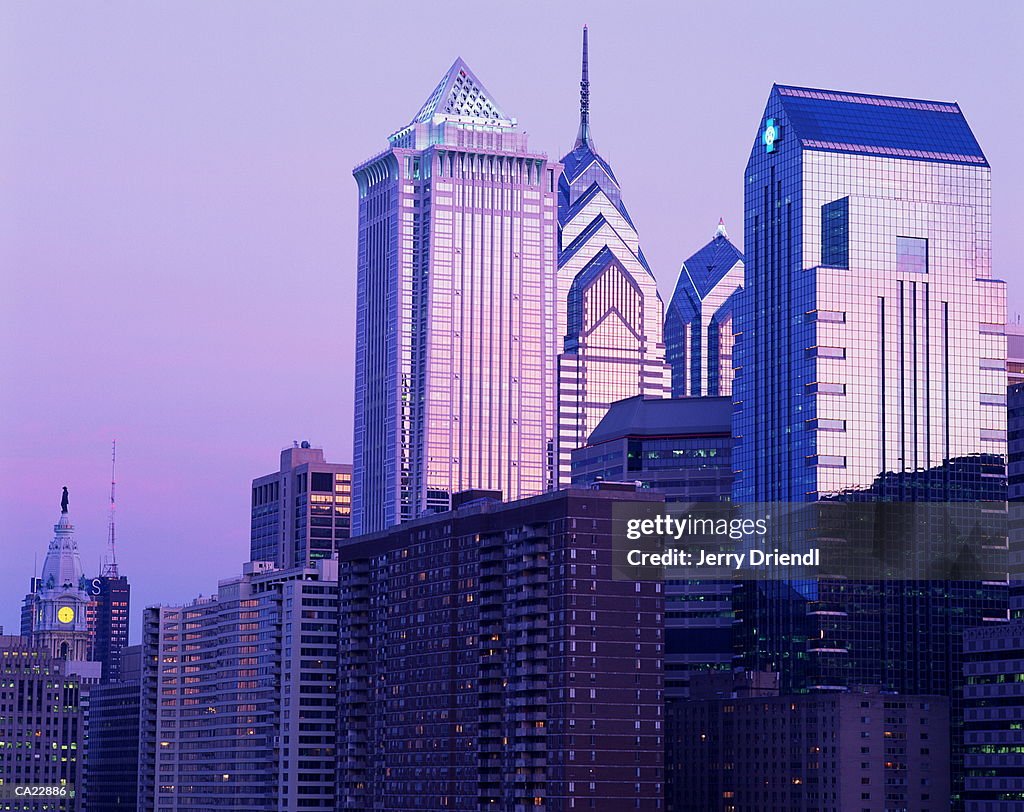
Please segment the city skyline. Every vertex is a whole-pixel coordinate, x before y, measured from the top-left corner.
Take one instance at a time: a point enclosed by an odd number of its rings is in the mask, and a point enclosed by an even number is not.
[[[193,27],[151,11],[136,40],[123,44],[97,20],[62,21],[11,8],[2,73],[14,96],[14,114],[0,134],[17,167],[2,200],[0,255],[12,294],[2,305],[5,350],[0,359],[3,455],[0,552],[6,561],[0,579],[11,598],[0,611],[0,623],[9,634],[17,628],[18,603],[56,520],[59,488],[68,485],[85,572],[98,574],[106,540],[109,441],[120,444],[119,559],[136,592],[135,606],[185,601],[233,572],[246,554],[248,484],[291,439],[309,439],[336,462],[351,460],[351,372],[355,259],[350,167],[380,149],[380,136],[419,105],[437,75],[460,53],[522,122],[534,146],[555,160],[576,128],[579,28],[588,21],[592,36],[593,124],[624,185],[663,297],[669,296],[683,259],[704,243],[721,216],[734,234],[741,234],[742,170],[754,119],[774,82],[959,102],[994,167],[993,272],[1008,283],[1011,318],[1024,304],[1013,264],[1022,240],[1010,230],[1020,207],[1020,163],[1013,154],[1019,116],[983,78],[1021,74],[1011,43],[1022,21],[1014,8],[995,34],[985,16],[942,25],[893,8],[891,28],[916,31],[901,61],[879,45],[837,67],[815,64],[829,49],[799,40],[801,21],[762,8],[716,32],[694,17],[675,30],[692,47],[669,52],[640,45],[640,31],[661,46],[668,40],[649,19],[617,21],[589,7],[550,12],[553,22],[538,43],[552,58],[523,65],[484,27],[430,32],[402,60],[382,61],[362,83],[353,69],[362,44],[349,64],[314,48],[279,80],[274,71],[316,33],[318,49],[338,46],[308,20],[273,20],[295,38],[291,50],[266,55],[256,14],[227,42],[191,43],[189,34],[204,21],[225,37],[229,18],[196,10]],[[630,68],[649,78],[644,117],[652,132],[673,131],[683,146],[659,176],[652,175],[645,155],[652,146],[619,111],[634,108]],[[185,53],[213,77],[212,86],[197,90],[182,76],[162,73]],[[737,36],[756,56],[759,23],[773,58],[733,64],[734,51],[713,47]],[[959,38],[971,43],[977,62],[969,73],[947,64]],[[706,69],[672,76],[679,51]],[[842,22],[866,37],[870,15],[863,11]],[[185,48],[148,54],[158,34]],[[246,88],[253,69],[271,105]],[[143,77],[122,81],[117,69],[142,67]],[[324,112],[329,104],[363,113],[357,118]],[[193,555],[213,546],[212,560],[196,568]],[[95,52],[65,37],[81,29]],[[666,89],[679,93],[680,104],[659,104]],[[97,88],[81,86],[72,75],[96,76]],[[353,31],[372,28],[365,9]],[[417,65],[414,80],[402,77],[405,63]],[[1005,36],[1007,48],[992,47],[989,36]]]

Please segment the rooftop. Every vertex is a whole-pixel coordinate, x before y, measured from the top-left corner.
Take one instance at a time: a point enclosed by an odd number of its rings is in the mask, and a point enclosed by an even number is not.
[[[705,436],[712,435],[730,435],[732,430],[732,399],[727,397],[646,398],[642,395],[614,402],[589,438],[590,445],[628,437],[675,437],[687,435]]]
[[[922,100],[779,85],[774,89],[780,98],[790,126],[803,148],[986,166],[988,162],[957,103]]]

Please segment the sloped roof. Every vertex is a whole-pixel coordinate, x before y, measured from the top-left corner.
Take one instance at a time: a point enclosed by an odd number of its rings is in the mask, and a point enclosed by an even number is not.
[[[776,85],[774,90],[782,104],[789,125],[804,148],[914,159],[989,166],[986,159],[958,104],[780,85]]]
[[[639,395],[613,403],[588,440],[590,445],[628,437],[660,437],[694,435],[700,436],[715,435],[730,435],[732,430],[732,401],[730,397],[652,398]]]
[[[688,274],[693,283],[699,298],[703,299],[737,262],[743,261],[743,255],[721,230],[711,241],[685,260],[683,271],[680,275],[680,284],[684,275]]]
[[[432,121],[436,116],[481,119],[508,126],[513,124],[514,120],[506,115],[490,93],[460,56],[458,57],[440,81],[412,120],[412,124]]]

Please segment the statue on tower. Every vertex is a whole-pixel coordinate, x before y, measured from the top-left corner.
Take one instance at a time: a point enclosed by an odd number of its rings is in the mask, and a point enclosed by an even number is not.
[[[64,486],[63,489],[61,501],[61,514],[67,514],[68,510],[68,505],[69,501],[68,490],[67,486]]]

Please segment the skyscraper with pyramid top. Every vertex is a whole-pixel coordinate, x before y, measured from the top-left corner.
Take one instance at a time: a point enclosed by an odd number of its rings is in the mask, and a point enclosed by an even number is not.
[[[557,196],[561,166],[529,148],[526,135],[460,57],[452,65],[411,121],[390,136],[388,149],[354,169],[359,195],[354,463],[352,523],[354,534],[376,531],[426,513],[449,509],[453,495],[466,490],[497,490],[510,500],[546,491],[554,479],[557,258]]]

